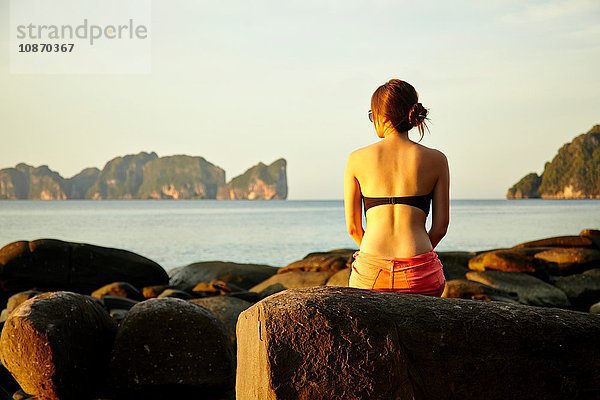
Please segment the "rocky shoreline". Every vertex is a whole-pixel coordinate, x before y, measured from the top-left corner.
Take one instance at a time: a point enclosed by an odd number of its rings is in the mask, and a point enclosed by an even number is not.
[[[240,314],[262,321],[258,308],[286,300],[317,297],[308,303],[315,304],[331,291],[352,297],[356,291],[395,302],[408,301],[424,309],[449,306],[448,299],[466,304],[511,306],[527,320],[539,310],[555,310],[563,328],[576,320],[591,329],[600,323],[600,233],[600,232],[587,228],[576,235],[546,238],[518,244],[512,247],[471,252],[437,252],[443,264],[447,282],[442,299],[418,300],[428,296],[393,294],[387,296],[362,289],[347,288],[354,248],[312,253],[282,268],[265,265],[216,261],[198,262],[166,271],[154,261],[126,250],[51,239],[12,242],[0,249],[0,300],[2,304],[0,347],[0,399],[26,399],[32,395],[46,399],[169,399],[173,398],[228,399],[240,398],[252,398],[245,390],[257,390],[249,380],[257,377],[249,373],[248,358],[255,343],[239,322]],[[298,368],[290,361],[283,361],[282,368]],[[244,357],[244,370],[238,368],[240,354]],[[321,286],[322,292],[303,292]],[[239,335],[244,335],[242,350],[238,343]],[[496,306],[494,316],[503,309]]]

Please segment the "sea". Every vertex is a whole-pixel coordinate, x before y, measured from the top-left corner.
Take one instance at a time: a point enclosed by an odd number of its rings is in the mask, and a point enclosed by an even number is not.
[[[207,200],[75,200],[53,201],[27,200],[0,200],[0,247],[15,241],[50,238],[124,249],[140,254],[157,262],[167,270],[195,262],[216,260],[284,266],[313,252],[344,248],[357,249],[356,245],[346,232],[344,217],[343,200],[281,200],[261,201],[243,200],[229,201]],[[478,251],[512,246],[521,242],[562,235],[577,235],[584,228],[600,229],[600,200],[555,200],[455,199],[450,204],[451,215],[448,233],[436,247],[435,251]],[[427,230],[431,225],[431,213],[426,222]]]

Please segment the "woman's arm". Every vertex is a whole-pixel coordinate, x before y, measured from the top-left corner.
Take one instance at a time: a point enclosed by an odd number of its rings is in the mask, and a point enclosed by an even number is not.
[[[364,230],[362,224],[362,205],[361,201],[362,197],[360,185],[355,175],[354,151],[348,158],[346,165],[344,176],[344,200],[345,216],[347,231],[352,238],[357,244],[359,248],[364,234]]]
[[[449,201],[450,177],[447,157],[440,152],[441,157],[440,166],[441,171],[434,189],[432,204],[432,225],[430,231],[428,232],[432,246],[434,249],[437,245],[446,234],[450,219]]]

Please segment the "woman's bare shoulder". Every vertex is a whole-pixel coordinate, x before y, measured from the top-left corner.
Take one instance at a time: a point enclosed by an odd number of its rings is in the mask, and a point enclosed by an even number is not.
[[[428,147],[424,145],[418,144],[422,149],[425,154],[432,160],[436,162],[443,163],[447,163],[447,158],[445,154],[441,151],[437,149],[430,147]]]
[[[360,147],[354,150],[350,153],[350,157],[354,159],[358,159],[363,157],[371,153],[375,148],[378,143],[379,142],[376,142],[362,147]]]

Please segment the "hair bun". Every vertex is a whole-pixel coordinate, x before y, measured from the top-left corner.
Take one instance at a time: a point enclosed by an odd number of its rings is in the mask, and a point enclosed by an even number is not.
[[[411,125],[415,126],[419,126],[427,118],[428,111],[419,101],[413,105],[409,111],[408,116],[408,121]]]

